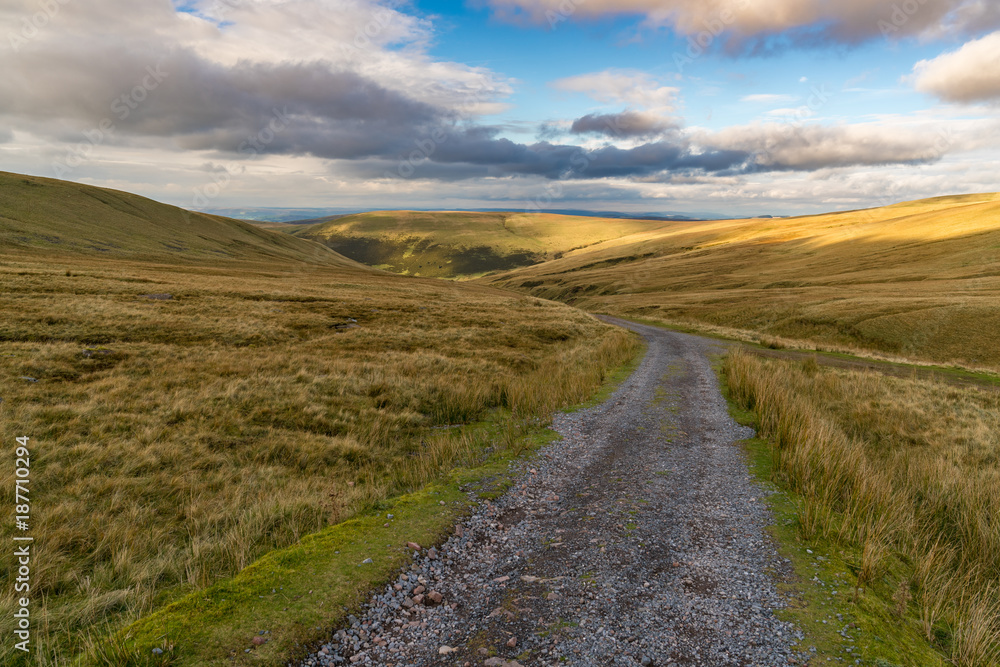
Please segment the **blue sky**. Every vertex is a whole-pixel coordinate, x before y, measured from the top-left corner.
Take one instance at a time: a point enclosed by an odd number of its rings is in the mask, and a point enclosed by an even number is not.
[[[853,208],[950,193],[1000,190],[1000,5],[969,0],[699,0],[477,0],[468,3],[421,0],[111,0],[43,5],[36,0],[12,0],[0,8],[1,25],[12,26],[0,48],[0,67],[9,74],[0,84],[0,169],[69,179],[128,190],[187,207],[474,208],[582,208],[650,213],[787,214]]]

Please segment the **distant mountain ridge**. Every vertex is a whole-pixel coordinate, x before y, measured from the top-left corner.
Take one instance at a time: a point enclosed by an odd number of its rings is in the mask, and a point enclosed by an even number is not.
[[[276,222],[292,224],[313,224],[319,221],[356,214],[377,212],[384,209],[350,208],[296,208],[261,207],[257,208],[223,208],[201,209],[204,213],[257,222]],[[676,221],[718,219],[726,217],[710,213],[648,212],[633,213],[618,211],[602,211],[583,209],[545,209],[536,212],[542,214],[605,218]],[[405,210],[420,212],[444,212],[459,213],[463,212],[506,213],[516,214],[525,212],[510,208],[432,209],[426,208],[410,208]]]

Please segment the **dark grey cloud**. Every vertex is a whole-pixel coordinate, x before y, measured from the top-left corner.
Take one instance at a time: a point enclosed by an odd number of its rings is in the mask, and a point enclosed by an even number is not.
[[[669,175],[734,175],[758,172],[815,171],[829,168],[936,162],[950,151],[969,147],[964,139],[927,128],[904,128],[880,125],[860,126],[829,126],[773,123],[729,128],[719,132],[671,132],[668,136],[631,148],[608,146],[595,149],[546,141],[526,145],[498,136],[499,129],[479,126],[438,130],[438,142],[426,136],[412,141],[409,153],[400,154],[385,172],[400,176],[457,180],[482,177],[535,176],[551,179],[640,178]]]
[[[589,114],[575,120],[570,129],[571,133],[601,135],[613,138],[645,138],[660,135],[667,131],[679,129],[678,124],[674,121],[656,114],[626,110],[618,113],[600,114]]]
[[[641,178],[659,174],[733,174],[751,171],[812,170],[828,167],[933,161],[942,154],[926,137],[835,128],[747,127],[709,136],[687,137],[674,122],[656,114],[630,111],[583,116],[571,125],[572,134],[600,134],[612,138],[651,138],[646,144],[630,148],[610,146],[593,149],[548,140],[526,145],[501,136],[502,129],[463,121],[455,110],[418,100],[404,92],[388,88],[366,76],[322,62],[253,63],[244,60],[228,67],[205,59],[192,51],[180,48],[137,50],[121,46],[99,51],[89,59],[78,58],[71,50],[34,53],[30,70],[39,72],[30,87],[18,89],[15,78],[0,80],[0,115],[53,119],[62,137],[73,123],[84,133],[108,120],[115,126],[110,141],[169,140],[181,149],[217,151],[221,153],[310,155],[333,160],[370,160],[387,163],[390,174],[447,180],[489,177],[531,176],[553,179]]]
[[[680,138],[657,141],[626,149],[610,146],[590,150],[573,144],[559,144],[543,141],[532,144],[522,144],[497,136],[496,128],[472,127],[455,129],[438,135],[441,141],[415,140],[412,145],[422,147],[402,156],[395,162],[369,163],[360,168],[365,176],[384,175],[449,180],[489,177],[534,176],[549,179],[566,179],[577,180],[616,177],[638,177],[666,172],[689,173],[733,173],[745,170],[751,157],[748,152],[728,149],[696,149]]]
[[[456,114],[395,92],[355,72],[335,69],[328,63],[251,63],[242,61],[229,68],[209,61],[187,50],[137,52],[120,47],[81,58],[71,51],[33,54],[29,67],[34,73],[30,87],[22,88],[15,79],[0,80],[0,114],[64,121],[86,132],[108,121],[113,124],[115,140],[124,141],[130,136],[171,138],[183,149],[208,149],[236,152],[252,137],[270,153],[314,153],[329,157],[354,158],[398,153],[420,128],[454,121]]]

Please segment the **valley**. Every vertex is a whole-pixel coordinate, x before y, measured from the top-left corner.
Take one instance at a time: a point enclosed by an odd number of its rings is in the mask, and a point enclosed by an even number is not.
[[[730,478],[702,488],[702,472],[648,500],[642,485],[625,494],[645,501],[573,548],[588,563],[592,539],[616,552],[671,551],[677,578],[645,572],[645,594],[691,610],[728,604],[690,585],[730,566],[698,551],[708,533],[688,533],[659,515],[699,514],[733,501],[710,489],[746,483],[739,503],[768,498],[760,524],[731,527],[742,535],[773,535],[786,580],[748,584],[769,605],[796,642],[767,644],[766,651],[788,657],[811,645],[819,659],[861,655],[890,664],[990,665],[1000,636],[1000,614],[988,592],[999,586],[994,498],[997,346],[992,335],[1000,281],[1000,202],[995,195],[968,195],[806,218],[679,222],[526,215],[391,212],[344,217],[312,225],[259,225],[176,209],[132,194],[4,173],[0,182],[1,372],[5,378],[0,429],[30,435],[37,480],[31,519],[42,568],[34,574],[42,655],[36,664],[4,647],[3,664],[168,665],[275,664],[305,657],[409,560],[408,542],[443,543],[463,521],[474,531],[493,501],[541,519],[552,496],[566,505],[538,528],[515,521],[521,554],[544,548],[518,566],[529,580],[579,577],[557,586],[558,615],[588,614],[575,604],[601,585],[629,586],[597,564],[536,567],[556,535],[576,531],[574,496],[589,497],[588,522],[623,499],[617,481],[659,466],[681,479],[705,456],[723,456]],[[752,650],[726,638],[648,644],[630,633],[643,608],[623,607],[617,624],[635,659]],[[562,630],[543,642],[526,637],[504,659],[531,662],[530,655],[605,655],[589,634]],[[509,627],[457,602],[450,612],[492,629],[473,638],[437,625],[456,653],[474,661],[483,642],[499,651]],[[545,483],[531,494],[519,476],[568,447],[573,466],[597,456],[578,489],[572,467],[546,467]],[[596,421],[584,435],[560,409],[590,401],[593,416],[612,411],[625,430]],[[810,626],[848,617],[858,643]],[[713,364],[734,416],[760,434],[725,425]],[[331,649],[346,659],[373,649],[344,640]],[[852,596],[823,597],[819,570]],[[424,638],[415,653],[431,665],[439,639]],[[659,630],[670,638],[694,621],[681,614]],[[519,601],[533,598],[531,587],[499,591]],[[0,483],[12,490],[13,470],[4,469]],[[0,599],[8,619],[17,599]]]
[[[606,241],[663,227],[665,222],[536,213],[420,212],[408,211],[387,211],[351,215],[282,229],[298,237],[312,239],[363,263],[406,275],[464,280],[499,271],[540,264]]]
[[[316,239],[358,261],[397,273],[475,281],[565,303],[590,311],[683,327],[772,347],[804,348],[995,371],[1000,370],[1000,347],[990,344],[1000,319],[1000,195],[981,194],[907,202],[879,208],[805,217],[714,221],[635,221],[536,214],[483,214],[388,212],[342,217],[327,223],[282,228],[297,236]]]

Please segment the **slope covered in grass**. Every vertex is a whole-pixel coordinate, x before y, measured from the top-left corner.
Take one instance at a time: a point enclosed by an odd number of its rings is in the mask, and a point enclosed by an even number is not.
[[[158,248],[159,238],[180,238],[188,224],[178,212],[137,197],[57,183],[34,186],[50,189],[49,196],[35,199],[27,225],[19,213],[4,218],[4,230],[55,230],[60,240],[0,244],[0,426],[13,453],[15,436],[28,437],[31,456],[31,534],[37,555],[31,575],[33,654],[22,654],[9,641],[0,646],[0,665],[63,665],[86,651],[88,644],[192,592],[218,585],[261,557],[399,494],[417,489],[464,460],[479,461],[563,404],[583,400],[601,383],[606,371],[635,356],[634,338],[570,307],[488,287],[397,276],[357,265],[316,244],[205,216],[192,218],[208,239],[190,232],[187,251]],[[276,602],[253,610],[253,622],[286,630],[273,643],[284,650],[320,636],[314,626],[339,619],[340,606],[296,612]],[[212,646],[178,648],[196,664],[228,663],[231,651],[242,656],[249,638],[226,635],[225,628],[212,631]],[[0,635],[12,636],[17,594],[11,585],[0,594]],[[14,465],[0,465],[0,501],[15,506]],[[18,565],[10,549],[0,559],[0,580],[11,581]],[[336,583],[344,596],[367,582],[353,579]],[[231,260],[214,259],[212,248],[237,247]],[[10,542],[15,526],[0,525],[0,538]],[[87,243],[116,244],[108,253],[87,248]],[[76,206],[52,201],[59,192]],[[92,198],[93,216],[81,208]]]
[[[754,411],[757,430],[768,441],[770,479],[799,499],[794,521],[800,541],[820,552],[838,554],[849,569],[844,582],[854,589],[849,601],[839,598],[844,623],[852,622],[858,643],[854,648],[867,664],[876,664],[929,665],[945,663],[927,652],[929,647],[948,657],[947,664],[969,667],[997,666],[1000,653],[1000,528],[994,519],[1000,514],[1000,394],[942,385],[936,382],[822,368],[814,363],[765,360],[735,350],[722,363],[732,398],[743,408]],[[809,574],[820,569],[815,556]]]
[[[877,209],[785,219],[668,223],[658,229],[605,242],[563,258],[491,277],[491,283],[576,305],[589,310],[665,322],[709,325],[747,332],[765,340],[777,337],[808,341],[832,348],[858,349],[939,362],[1000,369],[1000,346],[996,345],[996,332],[1000,330],[1000,195],[967,195],[904,203]]]
[[[58,180],[0,172],[0,245],[30,253],[70,252],[121,258],[175,262],[244,260],[259,261],[281,260],[346,266],[355,264],[313,243],[253,226],[241,221],[189,211],[164,204],[133,194]]]
[[[607,240],[659,228],[664,222],[585,217],[538,213],[424,212],[393,211],[364,213],[337,218],[293,231],[298,236],[317,240],[344,255],[365,264],[408,275],[447,278],[463,278],[540,263]]]

